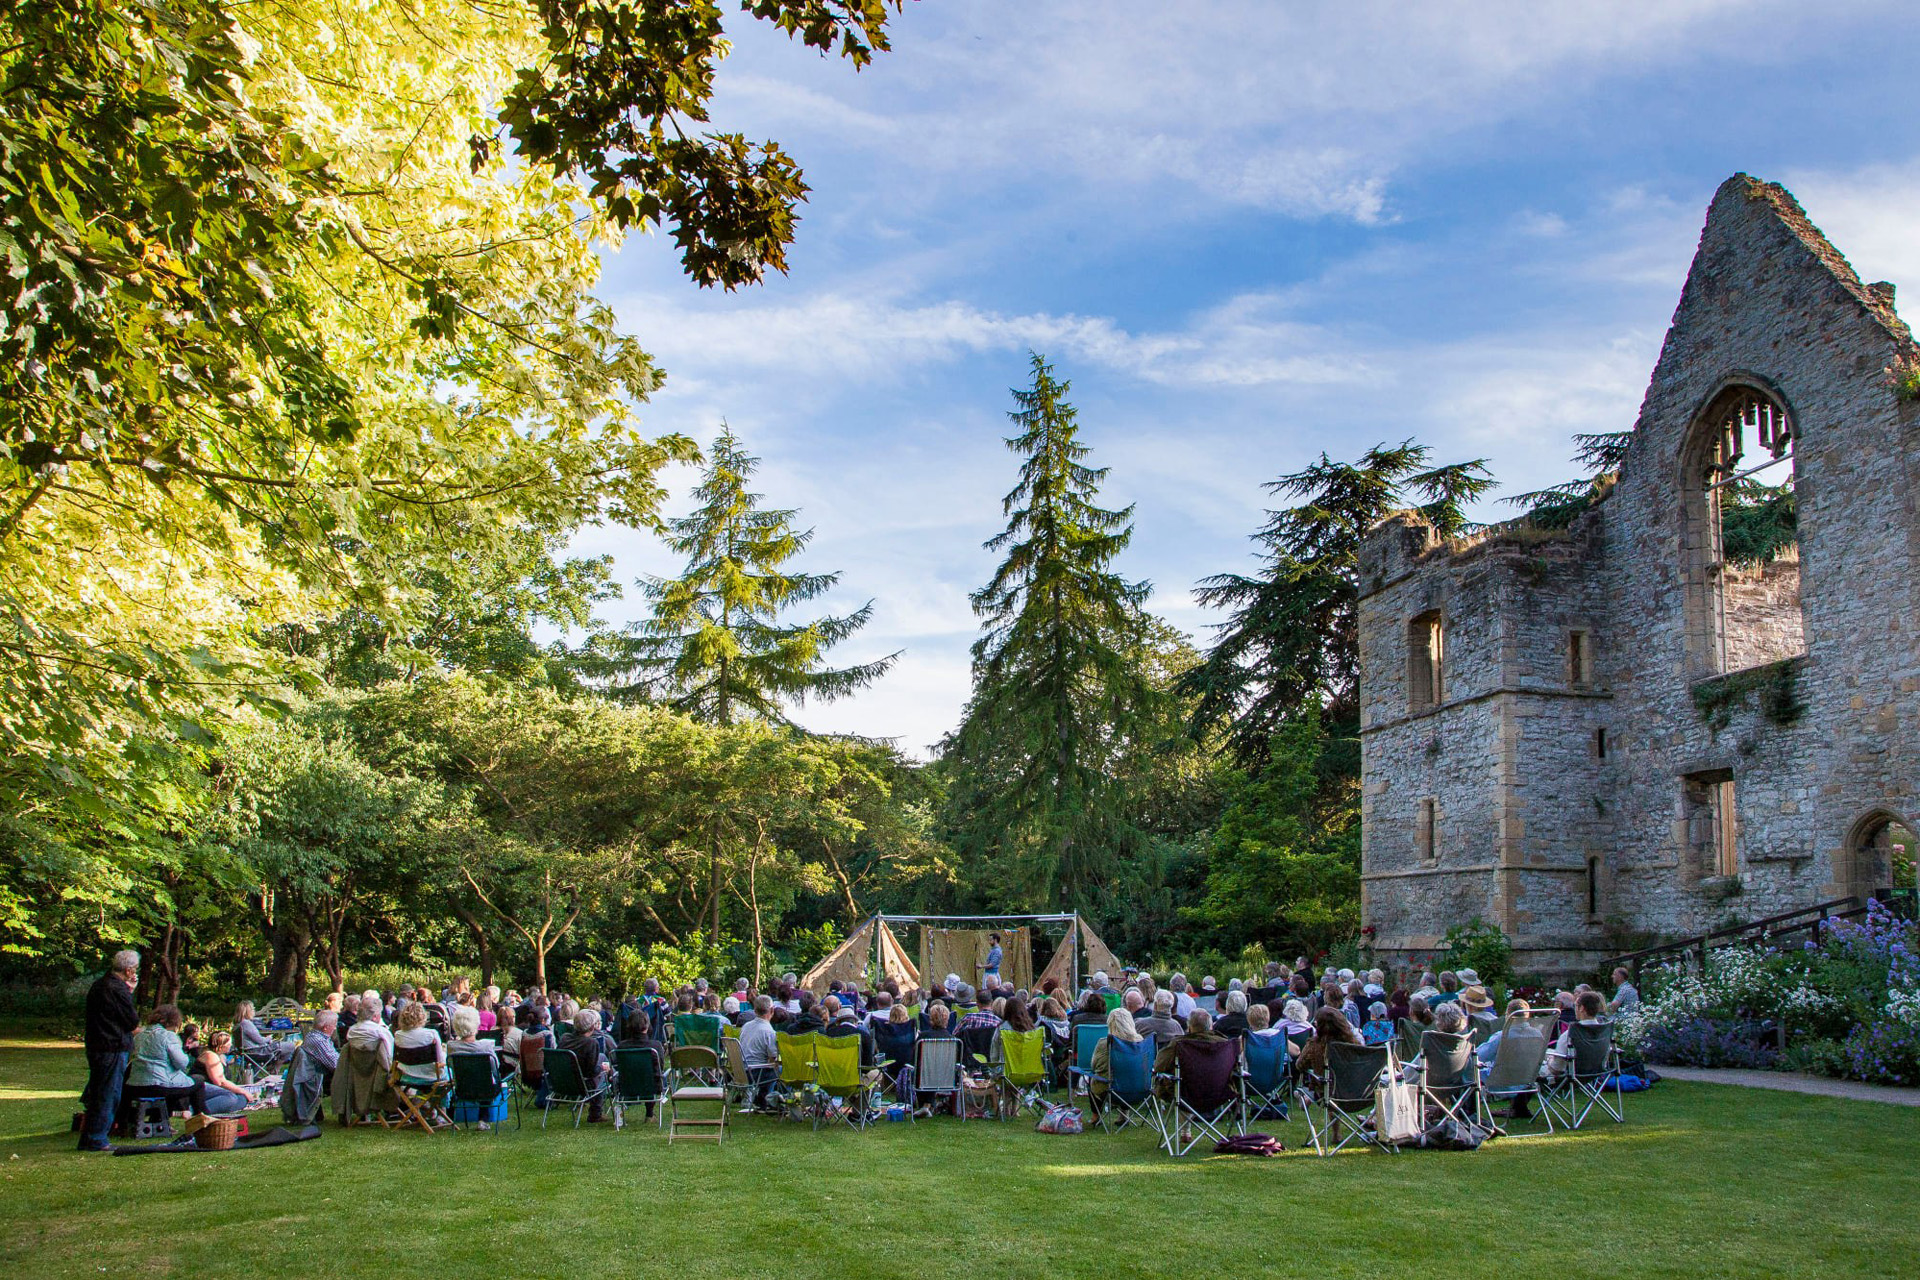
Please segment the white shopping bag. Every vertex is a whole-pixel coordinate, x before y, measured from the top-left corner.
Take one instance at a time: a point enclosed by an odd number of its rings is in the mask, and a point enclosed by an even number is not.
[[[1376,1088],[1376,1103],[1375,1120],[1376,1132],[1381,1141],[1395,1145],[1416,1139],[1422,1131],[1422,1118],[1419,1107],[1418,1091],[1412,1084],[1392,1080]]]

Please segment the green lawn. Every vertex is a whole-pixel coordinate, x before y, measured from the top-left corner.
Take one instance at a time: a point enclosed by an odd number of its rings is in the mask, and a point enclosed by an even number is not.
[[[1498,1258],[1496,1273],[1562,1276],[1916,1275],[1920,1229],[1920,1115],[1889,1106],[1669,1082],[1629,1100],[1629,1120],[1547,1140],[1495,1142],[1479,1153],[1356,1154],[1314,1159],[1298,1122],[1277,1127],[1290,1152],[1280,1159],[1164,1157],[1144,1134],[1049,1137],[1021,1124],[930,1122],[820,1135],[758,1116],[743,1120],[724,1146],[666,1142],[652,1126],[426,1136],[328,1127],[321,1141],[265,1151],[121,1158],[77,1155],[67,1127],[85,1062],[70,1043],[0,1039],[0,1151],[7,1229],[0,1239],[0,1273],[8,1276],[291,1275],[514,1278],[568,1275],[833,1277],[1144,1276],[1218,1274],[1487,1276],[1475,1259]]]

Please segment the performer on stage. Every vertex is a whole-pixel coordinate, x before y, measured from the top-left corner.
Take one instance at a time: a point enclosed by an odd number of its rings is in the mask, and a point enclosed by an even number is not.
[[[981,966],[983,987],[998,987],[1000,980],[1000,972],[1003,956],[999,933],[991,933],[989,937],[989,947],[985,960]]]

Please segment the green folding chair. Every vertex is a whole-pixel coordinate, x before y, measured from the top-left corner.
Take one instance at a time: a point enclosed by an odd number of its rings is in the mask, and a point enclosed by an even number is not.
[[[574,1128],[578,1128],[583,1115],[592,1103],[607,1093],[606,1084],[589,1085],[582,1076],[577,1058],[570,1050],[555,1048],[545,1051],[545,1066],[548,1094],[542,1110],[541,1126],[544,1131],[552,1108],[556,1105],[568,1107],[573,1112]]]
[[[817,1082],[817,1068],[815,1056],[816,1033],[811,1032],[794,1035],[783,1032],[775,1032],[780,1072],[778,1080],[779,1100],[784,1117],[792,1119],[804,1118]]]
[[[1045,1028],[1036,1028],[1025,1031],[1016,1031],[1003,1026],[998,1032],[1001,1057],[998,1074],[1002,1088],[1005,1110],[1009,1118],[1016,1116],[1024,1109],[1039,1115],[1044,1109],[1048,1082],[1048,1057]]]
[[[512,1075],[500,1079],[495,1059],[485,1054],[449,1054],[448,1060],[453,1084],[449,1111],[456,1124],[464,1130],[476,1124],[485,1123],[497,1134],[511,1106],[517,1127],[520,1119]]]
[[[816,1035],[814,1046],[817,1067],[812,1112],[816,1132],[824,1124],[845,1123],[851,1128],[865,1130],[877,1109],[878,1070],[862,1071],[860,1059],[862,1040],[858,1035],[829,1036]]]
[[[701,1013],[677,1013],[672,1017],[673,1047],[693,1046],[707,1048],[713,1051],[717,1058],[723,1053],[724,1025],[722,1019],[716,1015]]]
[[[631,1105],[654,1106],[657,1125],[664,1127],[664,1075],[658,1050],[647,1046],[629,1046],[615,1049],[613,1057],[616,1072],[612,1096],[616,1129],[624,1126],[624,1109]]]

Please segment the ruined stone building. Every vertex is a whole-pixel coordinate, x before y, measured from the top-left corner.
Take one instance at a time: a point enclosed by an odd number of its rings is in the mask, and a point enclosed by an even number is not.
[[[1361,552],[1359,616],[1363,761],[1363,920],[1386,958],[1431,952],[1448,927],[1480,916],[1509,933],[1521,972],[1578,973],[1617,950],[1630,931],[1677,937],[1887,886],[1890,850],[1920,819],[1920,406],[1898,381],[1917,349],[1887,284],[1865,284],[1783,188],[1738,174],[1718,190],[1615,483],[1564,530],[1521,522],[1447,542],[1415,515],[1394,516],[1373,530]],[[1742,567],[1723,545],[1723,497],[1754,475],[1762,482],[1790,481],[1797,505],[1797,544],[1764,565]]]

